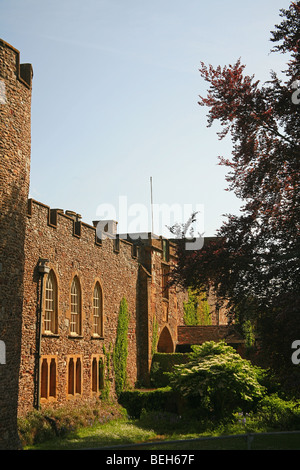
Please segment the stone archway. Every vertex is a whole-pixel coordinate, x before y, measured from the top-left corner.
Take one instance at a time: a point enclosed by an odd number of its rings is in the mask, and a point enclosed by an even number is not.
[[[160,335],[159,340],[157,346],[157,352],[164,353],[173,353],[174,351],[174,346],[172,338],[168,328],[165,326],[162,331]]]

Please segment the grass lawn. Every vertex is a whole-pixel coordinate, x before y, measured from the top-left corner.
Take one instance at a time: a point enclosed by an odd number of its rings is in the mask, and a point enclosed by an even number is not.
[[[204,441],[189,442],[177,444],[172,444],[156,446],[151,446],[151,450],[247,450],[247,441],[246,436],[241,437],[229,437]],[[251,450],[300,450],[300,431],[298,434],[284,435],[270,435],[266,436],[257,434],[251,442]]]
[[[143,442],[156,439],[156,433],[152,430],[145,430],[136,425],[135,422],[125,418],[110,421],[104,424],[99,424],[94,426],[81,428],[71,433],[66,438],[54,438],[48,441],[33,446],[29,446],[24,449],[47,450],[66,450],[101,447],[113,445],[122,445],[131,444],[139,442]]]
[[[43,443],[36,445],[27,447],[24,449],[45,450],[68,450],[96,448],[112,446],[127,445],[133,445],[132,449],[143,449],[139,446],[133,444],[152,441],[195,439],[201,437],[201,434],[196,432],[187,432],[185,428],[180,429],[180,426],[174,425],[172,430],[170,423],[164,433],[157,434],[157,430],[150,429],[149,426],[145,426],[142,421],[123,418],[110,421],[106,423],[88,427],[81,428],[64,438],[55,438]],[[144,447],[144,449],[151,450],[240,450],[247,449],[247,439],[243,436],[238,438],[233,437],[199,442],[184,442],[162,445],[156,445]],[[297,434],[268,435],[256,435],[251,444],[251,449],[270,450],[288,449],[291,450],[300,450],[300,432]]]

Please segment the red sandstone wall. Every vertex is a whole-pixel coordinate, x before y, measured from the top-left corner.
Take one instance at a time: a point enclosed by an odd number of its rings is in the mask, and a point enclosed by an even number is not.
[[[162,251],[154,250],[152,258],[152,264],[151,303],[151,310],[152,316],[155,316],[159,326],[158,334],[159,332],[159,336],[165,327],[169,330],[171,336],[175,351],[177,340],[177,326],[183,323],[183,300],[186,300],[186,295],[180,294],[174,286],[169,288],[168,299],[164,298],[162,281],[163,275],[163,269],[162,267],[166,265],[162,259]],[[171,267],[174,262],[173,257],[170,257],[169,265]]]
[[[163,289],[163,266],[169,266],[172,270],[172,266],[176,262],[175,255],[175,249],[171,243],[169,247],[169,255],[167,261],[163,259],[162,239],[153,239],[151,242],[152,246],[151,267],[151,285],[150,304],[151,312],[149,316],[149,335],[151,339],[153,335],[154,318],[158,324],[158,339],[159,337],[158,349],[164,352],[175,352],[177,341],[177,327],[183,324],[183,301],[187,301],[187,295],[173,286],[169,288],[167,298],[164,294]],[[166,342],[165,338],[168,338]],[[161,336],[163,331],[163,336]]]
[[[49,226],[49,207],[33,201],[31,213],[27,221],[25,249],[24,304],[23,311],[23,332],[20,377],[19,413],[22,414],[32,408],[34,401],[34,383],[36,360],[36,338],[37,310],[39,303],[39,275],[37,271],[37,264],[40,257],[49,259],[49,265],[54,271],[58,280],[58,303],[59,307],[58,322],[58,336],[42,337],[41,355],[58,356],[57,404],[67,400],[67,361],[69,355],[81,355],[83,360],[83,387],[80,399],[91,399],[91,355],[103,353],[103,344],[108,351],[110,343],[115,343],[119,307],[122,296],[126,297],[130,314],[129,330],[128,365],[127,369],[129,382],[134,385],[137,375],[136,312],[138,272],[138,263],[132,256],[132,246],[127,242],[121,240],[119,253],[114,251],[114,241],[107,239],[102,241],[102,245],[95,244],[95,229],[85,224],[81,224],[81,237],[73,236],[73,219],[62,214],[57,213],[57,227]],[[70,307],[70,289],[72,280],[75,273],[81,281],[83,324],[82,338],[70,338],[69,331]],[[92,318],[93,290],[96,279],[101,283],[104,300],[104,339],[92,339]]]
[[[30,64],[19,65],[19,52],[11,46],[0,39],[0,79],[1,85],[0,108],[0,255],[0,340],[6,344],[6,364],[0,364],[0,449],[14,448],[18,447],[17,417],[18,381],[20,354],[23,290],[24,246],[26,209],[29,185],[31,130],[31,90],[32,68]]]

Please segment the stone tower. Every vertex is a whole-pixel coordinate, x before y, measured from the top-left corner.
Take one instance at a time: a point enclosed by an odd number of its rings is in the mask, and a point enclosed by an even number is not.
[[[0,39],[0,343],[1,347],[0,366],[0,449],[13,449],[19,446],[17,423],[18,383],[20,356],[22,313],[24,261],[24,248],[26,211],[29,189],[30,171],[31,135],[31,100],[32,66],[28,64],[20,64],[19,51]]]

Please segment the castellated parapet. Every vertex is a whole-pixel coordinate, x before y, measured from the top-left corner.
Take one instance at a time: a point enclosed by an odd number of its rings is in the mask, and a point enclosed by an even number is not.
[[[20,64],[20,55],[18,50],[0,39],[0,211],[0,340],[5,343],[6,355],[5,364],[0,364],[0,449],[16,448],[18,444],[17,423],[17,406],[18,384],[21,338],[22,305],[23,299],[24,249],[26,209],[29,187],[30,158],[31,148],[31,84],[33,74],[31,64]]]
[[[29,199],[28,204],[25,244],[25,258],[22,348],[19,383],[21,392],[18,411],[20,415],[37,406],[38,364],[54,363],[56,380],[49,379],[49,383],[54,384],[50,391],[41,389],[40,404],[58,406],[67,402],[74,403],[78,400],[89,400],[96,396],[93,364],[104,359],[103,350],[109,351],[115,343],[120,303],[124,296],[127,300],[129,315],[127,380],[133,387],[137,377],[137,313],[138,309],[137,286],[139,275],[139,265],[132,251],[132,244],[122,239],[116,247],[117,239],[106,238],[102,240],[97,238],[96,228],[79,220],[78,214],[58,209],[53,209],[42,203]],[[56,283],[56,323],[47,329],[43,326],[39,340],[39,320],[41,307],[43,290],[39,268],[39,259],[47,260],[47,265],[55,277]],[[77,331],[72,331],[72,313],[71,286],[76,277],[80,292],[80,318]],[[95,334],[94,306],[94,293],[96,284],[101,290],[102,329]],[[70,392],[70,371],[69,364],[71,360],[80,365],[80,386],[76,374],[78,390]]]
[[[182,303],[174,289],[170,288],[168,298],[162,294],[163,268],[174,262],[175,248],[170,242],[168,261],[164,253],[162,236],[154,238],[150,233],[143,239],[132,242],[130,235],[119,235],[105,231],[103,235],[94,226],[84,223],[76,212],[52,208],[31,198],[28,202],[26,226],[25,247],[24,291],[21,359],[19,381],[20,391],[18,413],[23,415],[37,405],[37,385],[44,381],[39,380],[39,364],[44,364],[50,375],[51,363],[53,372],[47,383],[54,385],[48,389],[41,387],[40,404],[58,406],[78,400],[89,400],[95,397],[94,362],[104,360],[103,352],[115,344],[117,331],[119,309],[122,298],[126,297],[129,313],[127,376],[128,385],[133,387],[137,381],[145,383],[149,378],[155,330],[157,335],[168,336],[168,348],[174,352],[176,345],[178,323],[182,323]],[[39,340],[39,322],[41,307],[45,312],[45,303],[42,299],[43,290],[39,268],[40,259],[45,260],[49,270],[54,274],[56,286],[56,321],[49,332],[43,326]],[[71,287],[75,277],[80,285],[80,324],[76,335],[72,334]],[[97,283],[101,289],[102,307],[102,333],[95,335],[93,329],[94,322],[93,293]],[[70,360],[80,364],[80,393],[70,393]],[[102,224],[103,229],[115,226],[108,221]],[[114,375],[110,378],[113,392]]]

